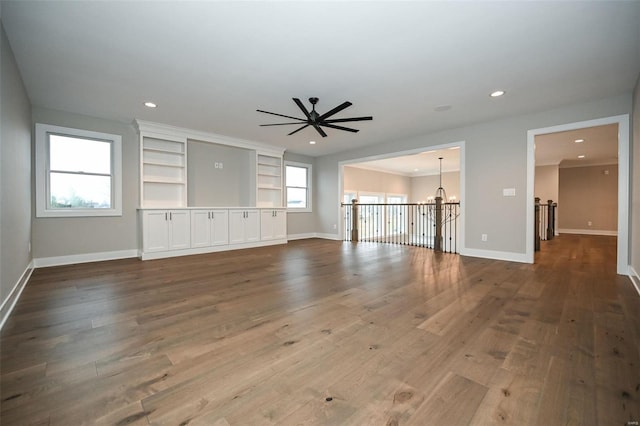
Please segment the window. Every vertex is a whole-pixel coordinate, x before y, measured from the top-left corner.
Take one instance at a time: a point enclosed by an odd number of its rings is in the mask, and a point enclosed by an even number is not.
[[[293,211],[306,212],[311,212],[311,176],[312,166],[309,164],[290,162],[285,162],[285,173],[286,195],[287,207]]]
[[[121,189],[121,136],[36,123],[36,217],[102,216],[122,216]]]

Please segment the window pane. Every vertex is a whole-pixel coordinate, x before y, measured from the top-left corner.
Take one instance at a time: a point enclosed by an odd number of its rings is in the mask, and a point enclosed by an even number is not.
[[[50,197],[51,208],[57,209],[66,208],[111,208],[111,176],[99,176],[83,175],[60,173],[50,173]]]
[[[379,204],[383,203],[383,196],[371,195],[361,195],[359,201],[359,203],[364,204]]]
[[[347,204],[348,203],[352,203],[352,199],[356,199],[356,194],[351,192],[345,192],[343,196],[343,203]]]
[[[287,208],[307,208],[307,190],[299,188],[287,188]]]
[[[305,189],[307,186],[307,169],[303,167],[287,166],[286,169],[286,186],[304,187]]]
[[[388,196],[387,199],[387,203],[390,204],[402,204],[406,203],[406,196]]]
[[[111,143],[109,142],[50,134],[49,141],[50,156],[49,158],[50,170],[81,172],[105,174],[111,174]]]

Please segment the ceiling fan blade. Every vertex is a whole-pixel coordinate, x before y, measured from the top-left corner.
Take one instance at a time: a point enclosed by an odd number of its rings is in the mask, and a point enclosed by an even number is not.
[[[371,120],[374,118],[370,116],[366,117],[361,117],[345,118],[335,119],[323,120],[323,122],[330,123],[346,122],[357,121],[364,121]]]
[[[318,132],[322,137],[326,137],[327,135],[320,127],[318,124],[314,124],[313,126]]]
[[[352,105],[352,103],[347,101],[340,105],[325,113],[318,117],[317,121],[321,121],[335,114]]]
[[[292,98],[294,101],[303,112],[307,118],[307,119],[311,119],[311,116],[309,112],[301,101],[297,98]]]
[[[326,127],[342,130],[357,133],[359,130],[331,124],[326,123],[322,123],[319,125]]]
[[[258,126],[273,126],[290,125],[299,125],[303,122],[295,122],[291,123],[282,123],[266,124],[262,124]]]
[[[270,112],[262,110],[255,110],[258,112],[274,115],[287,118],[298,120],[302,122],[306,122],[307,120],[299,118],[281,114]]]
[[[288,135],[292,135],[309,126],[309,124],[305,124],[305,125],[299,128],[288,134]]]

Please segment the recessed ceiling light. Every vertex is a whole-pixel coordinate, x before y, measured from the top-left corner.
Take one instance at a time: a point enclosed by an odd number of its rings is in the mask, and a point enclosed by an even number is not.
[[[583,159],[581,158],[585,158],[585,155],[579,155],[578,158]]]
[[[144,103],[145,106],[151,108],[156,108],[157,106],[158,105],[153,102],[148,101]]]
[[[316,144],[316,141],[313,141],[313,140],[308,143],[312,145]]]
[[[580,143],[584,142],[584,139],[577,139],[576,138],[575,143]]]
[[[505,91],[499,90],[493,92],[489,95],[492,97],[499,97],[505,94]]]

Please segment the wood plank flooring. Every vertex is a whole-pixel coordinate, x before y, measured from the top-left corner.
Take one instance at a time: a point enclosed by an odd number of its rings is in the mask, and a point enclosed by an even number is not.
[[[436,253],[420,248],[368,243],[357,244],[311,239],[280,246],[142,262],[132,259],[36,270],[0,337],[0,424],[9,425],[367,425],[634,425],[640,418],[640,299],[627,277],[615,275],[615,237],[564,235],[544,243],[534,266]]]

